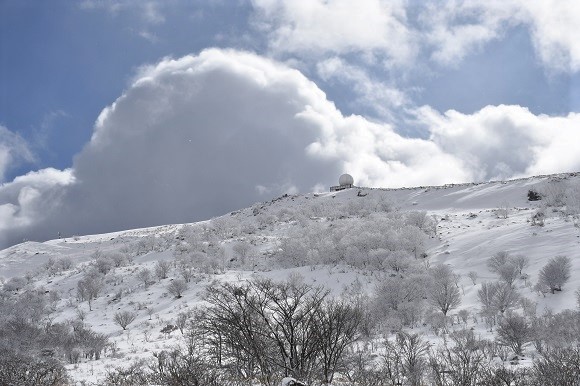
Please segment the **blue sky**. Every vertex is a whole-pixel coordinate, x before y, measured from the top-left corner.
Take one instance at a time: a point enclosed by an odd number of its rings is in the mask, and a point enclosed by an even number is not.
[[[351,172],[359,185],[396,187],[520,177],[535,174],[577,171],[580,167],[577,145],[580,135],[580,30],[580,7],[574,0],[506,1],[321,0],[157,1],[116,0],[50,1],[6,0],[0,2],[0,219],[1,245],[28,239],[51,238],[58,231],[66,235],[203,219],[285,193],[325,190],[341,172]]]

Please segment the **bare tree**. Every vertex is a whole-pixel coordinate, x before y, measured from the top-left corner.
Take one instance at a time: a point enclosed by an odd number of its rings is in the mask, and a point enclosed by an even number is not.
[[[115,312],[114,319],[115,323],[116,323],[124,330],[126,330],[127,326],[133,322],[136,319],[137,315],[136,313],[129,311],[121,311],[116,313]]]
[[[448,345],[447,342],[436,352],[432,352],[430,356],[429,363],[432,372],[433,384],[437,386],[447,386],[456,385],[469,386],[481,384],[477,382],[481,378],[486,362],[486,358],[484,354],[480,349],[481,343],[475,336],[472,330],[461,330],[450,334],[452,345]]]
[[[516,314],[508,314],[500,320],[497,330],[497,342],[501,345],[510,347],[516,355],[521,355],[524,345],[533,339],[533,331],[529,323],[523,317]]]
[[[570,259],[565,256],[557,256],[549,260],[549,262],[540,270],[539,277],[539,283],[544,286],[550,289],[551,293],[553,294],[557,291],[561,291],[563,285],[570,279],[571,264]]]
[[[576,296],[576,299],[578,308],[580,309],[580,289],[579,289],[575,292]]]
[[[154,283],[153,276],[151,272],[148,268],[142,268],[137,274],[137,278],[144,284],[145,288],[148,288],[148,286]]]
[[[222,284],[208,289],[206,300],[211,306],[200,316],[196,317],[199,326],[205,333],[205,342],[210,342],[213,347],[210,351],[217,363],[235,363],[235,372],[246,377],[259,376],[265,385],[274,385],[276,376],[291,377],[310,383],[318,373],[327,380],[332,379],[333,374],[346,349],[357,338],[358,324],[361,319],[360,311],[347,303],[327,300],[328,291],[321,288],[305,284],[299,280],[292,280],[281,283],[260,279],[251,281],[243,285]]]
[[[468,276],[471,281],[472,281],[473,285],[476,285],[476,282],[478,278],[478,273],[475,271],[469,271]]]
[[[410,334],[403,332],[399,332],[396,336],[394,343],[388,340],[385,342],[386,346],[386,353],[385,358],[387,362],[387,378],[394,384],[401,384],[400,382],[406,379],[409,386],[419,386],[423,384],[424,375],[427,369],[427,354],[429,350],[429,344],[422,339],[418,334]]]
[[[320,343],[320,354],[321,358],[323,379],[326,384],[331,384],[333,380],[334,375],[346,349],[357,339],[359,327],[362,321],[362,313],[360,309],[344,301],[335,301],[328,302],[321,307],[318,312],[317,328],[315,330],[316,338]]]
[[[171,281],[167,287],[167,290],[173,295],[177,298],[181,298],[182,294],[186,290],[188,286],[186,281],[181,279],[175,279]]]
[[[156,277],[160,280],[165,279],[168,277],[169,270],[170,272],[171,264],[167,261],[158,261],[155,266],[155,273]]]
[[[535,384],[545,386],[562,386],[564,385],[577,386],[580,378],[580,347],[574,347],[570,348],[555,348],[546,351],[543,356],[535,360],[533,369],[536,382]]]
[[[461,301],[461,295],[456,283],[455,276],[451,268],[446,265],[440,265],[433,268],[430,273],[433,279],[433,283],[430,289],[429,298],[432,304],[440,309],[443,314],[447,315],[448,311],[460,305]]]

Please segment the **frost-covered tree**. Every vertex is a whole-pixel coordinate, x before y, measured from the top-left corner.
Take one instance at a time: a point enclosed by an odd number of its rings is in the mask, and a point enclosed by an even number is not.
[[[14,291],[18,291],[26,286],[28,282],[27,282],[26,278],[22,277],[11,277],[5,284],[4,282],[3,290],[9,292]]]
[[[518,267],[510,261],[506,264],[500,267],[498,272],[501,280],[507,284],[513,287],[513,284],[520,276]]]
[[[145,288],[154,283],[154,281],[153,276],[151,272],[152,271],[147,268],[142,268],[137,274],[137,278],[144,284]]]
[[[430,289],[429,296],[430,302],[439,309],[445,315],[447,315],[448,311],[460,305],[461,301],[461,295],[458,287],[456,283],[456,279],[455,275],[450,267],[446,265],[440,265],[431,269],[430,274],[433,281]]]
[[[502,314],[509,309],[514,307],[518,305],[520,297],[519,293],[509,284],[499,282],[495,283],[496,287],[496,291],[493,300],[493,307]]]
[[[521,255],[516,255],[517,256],[514,256],[512,262],[513,260],[514,265],[518,268],[519,274],[522,275],[524,270],[529,266],[529,258],[525,256]]]
[[[102,275],[97,272],[91,271],[86,273],[82,279],[78,281],[77,286],[77,297],[82,301],[87,301],[89,306],[89,310],[92,311],[92,304],[93,300],[97,298],[99,294],[102,289],[104,280]]]
[[[561,291],[564,284],[570,279],[571,263],[569,258],[565,256],[557,256],[549,260],[549,262],[540,270],[539,277],[539,283],[543,286],[549,288],[553,295],[557,291]]]
[[[171,263],[167,261],[158,261],[155,266],[154,271],[155,269],[155,274],[156,276],[159,280],[166,279],[171,268]]]
[[[176,259],[176,263],[180,274],[184,280],[188,283],[192,280],[199,265],[200,264],[196,264],[196,260],[200,260],[199,259],[198,255],[205,255],[201,252],[194,252],[194,253],[187,255],[180,256]]]
[[[490,270],[491,271],[495,273],[499,273],[501,268],[502,267],[507,264],[510,258],[509,252],[505,251],[499,251],[487,260],[487,265]]]
[[[251,251],[252,247],[250,243],[243,241],[239,241],[241,242],[236,242],[232,248],[233,252],[237,255],[242,263],[244,263],[247,257]]]
[[[482,305],[482,313],[489,317],[494,317],[497,312],[503,313],[507,310],[518,305],[520,297],[516,290],[507,283],[497,282],[491,283],[482,283],[481,287],[478,291],[478,298]]]
[[[483,282],[478,292],[478,298],[481,303],[483,307],[483,313],[486,314],[492,315],[495,313],[494,306],[494,298],[497,292],[497,283],[493,283]]]
[[[167,287],[167,289],[171,294],[177,298],[181,298],[182,294],[186,290],[188,286],[186,281],[181,279],[175,279],[171,281]]]

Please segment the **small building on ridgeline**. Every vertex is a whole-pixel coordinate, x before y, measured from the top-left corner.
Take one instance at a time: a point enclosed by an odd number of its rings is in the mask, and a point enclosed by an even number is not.
[[[349,174],[342,174],[339,178],[339,185],[337,186],[331,186],[329,191],[333,192],[351,188],[355,187],[354,186],[354,181],[353,177]]]

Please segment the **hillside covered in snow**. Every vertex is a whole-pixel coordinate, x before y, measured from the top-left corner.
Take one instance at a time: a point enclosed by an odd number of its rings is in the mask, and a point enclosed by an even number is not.
[[[51,368],[51,374],[23,384],[74,384],[99,385],[176,384],[178,377],[198,376],[202,385],[279,385],[281,380],[295,378],[311,385],[422,385],[545,384],[558,363],[580,363],[580,303],[580,174],[574,173],[496,182],[395,189],[353,188],[335,192],[284,196],[199,223],[170,225],[105,234],[71,236],[40,243],[29,241],[0,251],[0,322],[1,378]],[[578,385],[557,379],[553,385]],[[492,383],[504,376],[512,383]],[[470,354],[467,369],[460,361]]]

